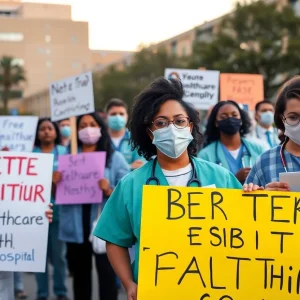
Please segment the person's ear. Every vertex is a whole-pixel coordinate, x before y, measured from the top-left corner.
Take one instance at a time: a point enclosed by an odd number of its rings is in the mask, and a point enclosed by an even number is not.
[[[190,127],[190,131],[192,134],[192,131],[194,126],[195,125],[191,122],[189,126]]]
[[[255,121],[258,122],[259,120],[259,115],[257,111],[255,114]]]

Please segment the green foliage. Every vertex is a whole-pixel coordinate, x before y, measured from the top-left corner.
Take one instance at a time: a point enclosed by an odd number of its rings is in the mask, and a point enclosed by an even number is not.
[[[184,67],[184,61],[174,56],[169,55],[163,51],[158,51],[157,53],[153,53],[150,49],[143,49],[134,55],[133,63],[126,67],[121,71],[111,68],[102,76],[95,74],[93,75],[95,103],[96,109],[103,109],[108,101],[112,98],[118,98],[123,99],[131,108],[135,96],[155,79],[160,76],[163,76],[165,68],[176,67]]]
[[[190,58],[189,65],[190,68],[197,68],[199,65],[212,70],[219,70],[223,72],[263,74],[264,79],[265,92],[266,96],[271,96],[278,87],[290,76],[299,73],[300,69],[300,18],[297,17],[291,7],[287,6],[280,11],[273,5],[267,4],[263,1],[258,1],[247,5],[238,4],[236,8],[235,12],[225,17],[220,25],[218,32],[214,37],[212,41],[205,42],[201,41],[195,41],[193,48],[193,54]]]
[[[7,113],[8,102],[10,98],[14,97],[18,91],[13,91],[12,89],[18,86],[21,82],[26,80],[25,76],[25,72],[23,68],[20,66],[15,64],[14,61],[14,57],[4,56],[0,59],[0,81],[1,99],[3,102],[3,113]]]

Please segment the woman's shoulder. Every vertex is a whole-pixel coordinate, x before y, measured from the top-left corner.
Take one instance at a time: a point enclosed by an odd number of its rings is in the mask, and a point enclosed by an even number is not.
[[[251,139],[247,138],[243,138],[243,143],[248,147],[249,147],[254,151],[259,155],[267,151],[268,150],[264,142],[261,142],[258,140]]]
[[[201,158],[195,158],[196,163],[199,166],[203,173],[208,172],[215,172],[215,175],[221,175],[219,174],[226,176],[229,174],[231,174],[227,169],[213,162],[210,162]]]
[[[200,150],[199,154],[201,158],[201,154],[208,155],[206,154],[216,153],[211,151],[214,149],[215,149],[216,145],[217,142],[215,141],[211,143],[206,146]]]

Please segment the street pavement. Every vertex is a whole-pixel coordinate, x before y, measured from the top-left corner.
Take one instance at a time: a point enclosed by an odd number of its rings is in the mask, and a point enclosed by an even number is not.
[[[35,278],[34,274],[29,274],[25,273],[23,279],[24,277],[24,281],[25,291],[28,296],[28,300],[36,300],[36,285]],[[96,283],[97,277],[95,270],[93,272],[93,295],[92,300],[101,300],[98,296],[98,284]],[[69,276],[67,280],[68,292],[68,297],[72,300],[73,300],[72,285],[72,281],[70,277]],[[51,291],[50,296],[47,300],[54,300],[56,299],[52,292],[53,283],[52,278],[52,276],[49,276],[49,287]],[[127,299],[126,295],[124,291],[122,291],[119,296],[119,300],[125,300]]]

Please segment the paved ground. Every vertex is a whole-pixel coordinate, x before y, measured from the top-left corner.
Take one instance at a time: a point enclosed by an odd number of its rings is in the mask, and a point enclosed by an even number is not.
[[[35,276],[32,274],[25,274],[24,276],[24,280],[25,290],[28,295],[28,300],[36,300],[36,289]],[[102,300],[97,297],[98,294],[96,280],[96,274],[94,271],[93,278],[93,300]],[[73,300],[72,287],[72,285],[71,278],[68,278],[67,282],[70,300]],[[120,292],[119,300],[126,300],[127,298],[124,292]],[[53,294],[52,293],[48,300],[55,300],[55,298]],[[53,286],[51,278],[50,279],[49,286],[51,287]]]

